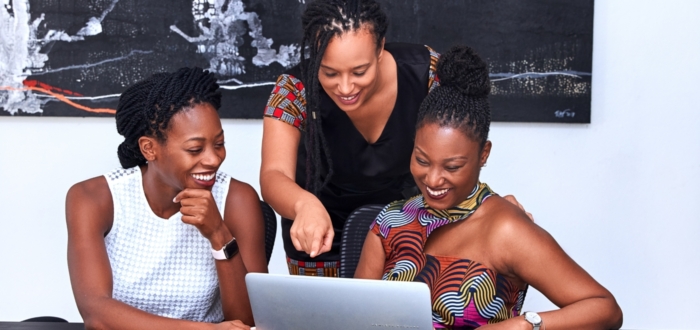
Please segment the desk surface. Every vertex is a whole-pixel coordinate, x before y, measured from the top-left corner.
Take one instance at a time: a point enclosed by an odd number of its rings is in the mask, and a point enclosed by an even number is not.
[[[50,322],[0,322],[0,330],[84,330],[84,323],[72,323]]]

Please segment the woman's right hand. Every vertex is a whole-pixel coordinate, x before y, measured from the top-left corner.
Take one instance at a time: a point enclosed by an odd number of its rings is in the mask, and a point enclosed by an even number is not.
[[[330,251],[334,236],[334,230],[328,213],[320,201],[315,196],[302,201],[300,201],[296,211],[296,216],[291,227],[290,232],[291,239],[294,246],[298,251],[303,251],[308,254],[313,258],[322,253]]]

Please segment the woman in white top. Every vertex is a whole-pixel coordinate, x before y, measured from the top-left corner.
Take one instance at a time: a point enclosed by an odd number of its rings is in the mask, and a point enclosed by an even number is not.
[[[126,138],[117,151],[122,167],[101,176],[75,184],[68,192],[66,206],[68,233],[68,262],[74,297],[87,328],[152,329],[246,329],[253,319],[244,279],[246,272],[267,272],[264,245],[264,226],[258,196],[252,187],[217,170],[225,158],[224,135],[218,114],[221,98],[214,75],[198,68],[184,68],[174,73],[157,74],[128,88],[121,96],[116,114],[117,131]]]

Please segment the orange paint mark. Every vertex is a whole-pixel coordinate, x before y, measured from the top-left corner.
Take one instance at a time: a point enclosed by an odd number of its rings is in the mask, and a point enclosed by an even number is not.
[[[25,80],[24,79],[23,84],[28,87],[37,87],[38,84],[40,88],[42,88],[51,91],[53,91],[70,95],[75,96],[83,96],[82,94],[68,90],[63,89],[56,87],[40,82],[36,80]]]
[[[100,113],[115,114],[117,110],[108,108],[92,108],[78,104],[68,99],[62,94],[55,93],[45,88],[35,87],[38,83],[39,86],[46,86],[51,89],[55,89],[50,86],[39,82],[33,81],[26,81],[25,88],[15,88],[3,86],[0,86],[0,90],[4,90],[21,91],[31,90],[47,94],[53,97],[78,109],[89,112],[94,113]]]

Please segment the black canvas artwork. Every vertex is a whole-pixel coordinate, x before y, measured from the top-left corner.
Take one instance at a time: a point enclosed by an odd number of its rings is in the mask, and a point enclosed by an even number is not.
[[[261,118],[264,107],[277,75],[299,62],[301,30],[300,17],[308,0],[190,0],[186,1],[128,0],[4,0],[0,13],[0,115],[43,116],[112,116],[120,94],[126,87],[156,72],[173,71],[184,66],[198,66],[216,73],[224,95],[221,116],[225,118]],[[389,17],[387,40],[425,44],[441,53],[456,43],[475,48],[489,64],[492,86],[492,112],[494,121],[590,123],[593,11],[593,1],[547,0],[379,0]]]

